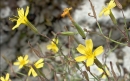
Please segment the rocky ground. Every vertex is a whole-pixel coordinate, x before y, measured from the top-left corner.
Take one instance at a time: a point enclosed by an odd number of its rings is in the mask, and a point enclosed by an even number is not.
[[[88,13],[92,13],[91,7],[89,2],[87,1],[89,0],[79,0],[75,1],[65,0],[37,0],[38,1],[32,0],[10,0],[4,1],[6,0],[1,0],[2,5],[1,3],[0,7],[1,9],[0,15],[1,19],[0,25],[1,24],[0,38],[1,54],[12,62],[16,61],[17,56],[24,54],[28,54],[31,58],[32,61],[34,61],[38,58],[34,55],[32,57],[32,52],[30,52],[30,48],[28,44],[28,41],[35,47],[38,42],[43,49],[42,52],[44,53],[48,52],[46,50],[46,46],[49,42],[48,40],[40,36],[36,35],[35,36],[33,32],[27,32],[31,30],[30,29],[23,25],[22,25],[17,29],[13,31],[10,29],[16,24],[9,21],[9,17],[11,17],[15,14],[16,16],[17,11],[16,11],[18,7],[22,7],[26,8],[27,5],[30,6],[30,11],[28,17],[29,20],[36,26],[40,33],[44,34],[51,38],[52,38],[53,35],[52,35],[51,31],[57,32],[64,31],[64,26],[68,26],[67,27],[71,26],[71,22],[67,18],[61,19],[60,15],[63,11],[64,8],[69,7],[73,7],[73,11],[71,13],[73,16],[75,20],[80,26],[89,30],[92,30],[96,32],[98,31],[98,28],[96,24],[95,19],[89,16],[88,17]],[[126,74],[130,74],[130,47],[126,46],[118,46],[116,50],[112,51],[109,55],[107,59],[107,63],[108,65],[111,60],[114,64],[118,64],[122,67],[121,72],[122,75]],[[107,35],[111,29],[113,29],[114,26],[109,17],[110,16],[104,16],[100,18],[98,16],[98,20],[101,25],[103,32]],[[107,49],[106,41],[102,40],[102,37],[90,33],[87,38],[92,38],[95,46],[93,47],[96,47],[100,45],[102,45]],[[128,27],[130,27],[130,15],[129,17],[130,12],[130,8],[129,3],[130,5],[130,0],[123,0],[122,5],[123,3],[124,8],[124,12],[127,22]],[[120,27],[121,29],[124,26],[122,13],[121,13],[117,8],[112,10],[117,20]],[[107,1],[101,0],[97,1],[93,0],[91,0],[95,8],[97,15],[100,11]],[[5,70],[7,71],[10,69],[9,66],[5,60],[1,57],[0,69],[0,73],[4,72]],[[112,39],[117,40],[119,40],[122,36],[122,35],[119,31],[115,29],[112,33]],[[49,79],[53,79],[53,76],[46,73],[50,70],[46,68],[44,71]],[[66,45],[66,43],[67,43],[65,38],[60,37],[62,44]],[[96,73],[100,73],[95,69],[98,67],[94,66],[92,71]],[[116,65],[113,65],[116,72],[119,76],[119,72],[117,69]],[[82,37],[78,36],[77,36],[80,42],[83,43]],[[110,43],[109,47],[113,48],[115,45],[114,43]],[[104,62],[103,58],[102,60],[103,55],[102,55],[97,58],[100,58],[100,61]],[[20,70],[16,66],[12,66],[14,67],[16,72]],[[20,79],[16,78],[12,81],[20,81],[18,80]],[[68,29],[74,31],[76,31],[71,28]],[[32,79],[31,81],[37,81],[33,79]],[[124,42],[123,39],[122,42]],[[12,78],[14,78],[13,75]]]

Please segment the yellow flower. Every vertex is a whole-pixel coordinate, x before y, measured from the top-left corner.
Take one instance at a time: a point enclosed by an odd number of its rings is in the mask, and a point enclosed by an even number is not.
[[[80,62],[86,60],[87,60],[86,65],[89,66],[93,65],[95,57],[96,56],[102,53],[103,52],[103,48],[104,47],[100,46],[94,50],[94,53],[93,50],[93,43],[91,39],[85,41],[86,47],[83,45],[79,44],[77,48],[78,52],[84,55],[80,56],[79,56],[74,59],[78,62]]]
[[[9,73],[7,73],[5,79],[4,77],[0,77],[0,80],[3,81],[11,81],[9,78]]]
[[[105,16],[109,15],[110,14],[110,10],[116,6],[115,2],[113,1],[115,0],[111,0],[106,7],[103,8],[99,15],[100,18],[103,14],[103,12]]]
[[[57,46],[58,42],[58,39],[52,39],[54,40],[50,43],[52,44],[47,45],[47,49],[50,50],[51,50],[55,53],[59,51],[57,50],[59,50]]]
[[[13,30],[19,27],[20,24],[24,24],[31,28],[33,31],[38,32],[36,28],[31,24],[27,18],[27,16],[29,12],[29,7],[27,5],[26,11],[25,13],[23,8],[19,8],[17,9],[18,13],[18,16],[13,16],[16,18],[9,18],[9,20],[13,21],[11,22],[17,21],[17,24],[11,29]]]
[[[25,57],[19,56],[18,58],[18,62],[14,62],[14,65],[19,65],[19,68],[21,68],[29,62],[28,57],[28,55],[25,55]]]
[[[71,8],[65,8],[64,11],[61,15],[63,17],[64,17],[69,14],[69,11],[72,10],[72,6]]]
[[[14,30],[14,29],[19,27],[19,25],[23,23],[24,24],[26,24],[28,20],[27,17],[27,16],[29,12],[29,7],[27,5],[26,11],[25,13],[23,8],[19,8],[17,9],[18,13],[18,16],[14,16],[17,18],[10,18],[11,21],[14,22],[12,21],[17,21],[17,24],[11,29]]]
[[[45,60],[43,59],[39,59],[34,65],[36,69],[42,68],[44,65],[43,61]],[[29,77],[31,74],[31,72],[33,76],[36,77],[37,75],[36,71],[34,70],[32,66],[31,66],[29,72],[28,73]]]

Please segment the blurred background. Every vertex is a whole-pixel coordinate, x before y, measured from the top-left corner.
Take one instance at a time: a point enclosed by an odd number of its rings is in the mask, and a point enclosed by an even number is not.
[[[76,31],[75,28],[74,30],[70,21],[67,17],[63,18],[61,17],[62,11],[63,13],[64,8],[71,7],[73,8],[71,12],[71,14],[75,21],[82,27],[93,31],[98,32],[98,28],[96,24],[95,19],[89,16],[88,14],[89,12],[92,16],[92,12],[90,4],[87,0],[0,0],[0,46],[1,54],[12,62],[16,61],[18,55],[30,54],[30,59],[35,60],[38,58],[31,52],[29,44],[28,46],[28,41],[31,43],[33,47],[36,47],[38,42],[39,43],[42,49],[43,54],[47,54],[45,53],[49,51],[47,49],[46,51],[46,46],[49,42],[49,40],[41,36],[34,34],[29,28],[24,25],[19,25],[21,26],[13,31],[12,28],[16,23],[17,22],[11,22],[8,17],[13,17],[13,15],[17,15],[17,8],[24,8],[24,11],[28,5],[29,7],[29,12],[28,16],[27,16],[30,22],[34,24],[34,25],[38,30],[41,33],[48,36],[48,37],[53,38],[53,36],[52,32],[58,33],[57,32],[65,31],[65,27],[66,27],[71,31]],[[122,75],[129,74],[130,74],[130,47],[126,46],[122,46],[118,45],[118,47],[110,54],[108,58],[108,62],[112,61],[116,64],[120,65],[122,68]],[[117,40],[121,39],[122,40],[120,41],[125,43],[125,39],[121,37],[123,36],[122,35],[118,30],[114,29],[114,26],[112,22],[109,17],[110,16],[104,16],[100,18],[98,17],[98,20],[100,24],[105,35],[107,35],[112,28],[113,30],[111,39]],[[130,0],[119,0],[123,7],[124,14],[126,18],[128,28],[129,30],[130,24]],[[116,18],[120,28],[121,28],[122,30],[124,25],[123,16],[120,10],[117,7],[112,10],[114,15]],[[87,38],[91,38],[94,42],[95,47],[96,47],[100,45],[104,45],[105,48],[106,46],[106,41],[102,39],[103,38],[99,36],[94,34],[89,34]],[[95,8],[96,14],[98,15],[104,5],[110,1],[108,0],[91,0]],[[9,66],[3,58],[1,56],[0,61],[1,59],[0,66],[0,73],[4,73],[5,71],[9,71]],[[65,48],[66,50],[68,42],[66,38],[64,37],[58,37]],[[53,75],[48,74],[48,69],[47,69],[43,71],[46,72],[48,78],[53,81]],[[83,39],[79,36],[77,36],[78,40],[82,43],[84,43]],[[114,48],[115,44],[110,42],[110,48]],[[16,66],[12,66],[15,68],[16,72],[19,71]],[[15,79],[12,81],[18,81],[20,80],[12,76]],[[37,81],[35,80],[30,80],[33,81]],[[102,55],[101,57],[98,58],[102,58]]]

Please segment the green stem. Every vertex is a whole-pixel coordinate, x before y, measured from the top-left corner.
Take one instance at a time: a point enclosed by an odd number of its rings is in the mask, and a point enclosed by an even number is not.
[[[122,12],[124,19],[125,26],[124,27],[127,37],[127,43],[128,41],[129,43],[130,39],[127,27],[125,15],[124,17],[123,9]]]
[[[103,70],[108,79],[109,79],[109,77],[106,72],[104,66],[105,65],[101,65],[103,64],[96,58],[95,57],[94,62],[99,68]]]
[[[104,36],[105,38],[109,40],[118,44],[126,46],[126,44],[122,43],[119,42],[109,38],[110,37]]]
[[[36,33],[38,33],[38,31],[32,23],[30,23],[30,22],[27,18],[26,23],[26,25],[33,31]]]
[[[110,11],[110,15],[109,15],[111,19],[116,26],[116,27],[124,36],[127,40],[128,42],[128,38],[127,34],[126,34],[119,28],[118,27],[117,21],[116,20],[111,10]]]
[[[118,44],[126,46],[126,44],[122,43],[119,42],[112,39],[111,39],[103,34],[102,30],[98,22],[97,23],[97,24],[99,28],[99,30],[103,37],[109,40]]]
[[[98,22],[97,23],[97,24],[101,34],[96,33],[101,36],[102,36],[107,39],[113,42],[121,45],[126,46],[126,44],[116,41],[104,35],[100,26]],[[91,31],[87,31],[87,32],[91,32],[92,33]]]
[[[37,69],[38,73],[42,74],[40,75],[42,76],[48,81],[49,81],[46,77],[41,71]]]
[[[60,50],[61,55],[63,55],[66,60],[69,61],[67,57],[63,54],[61,47]]]
[[[111,10],[110,11],[110,15],[109,15],[114,24],[117,25],[117,22]]]
[[[103,34],[102,30],[98,22],[97,23],[97,24],[99,28],[100,33]]]
[[[82,62],[84,65],[87,71],[89,71],[90,74],[98,81],[100,80],[93,74],[92,73],[90,70],[90,67],[87,67],[85,62],[83,60]]]

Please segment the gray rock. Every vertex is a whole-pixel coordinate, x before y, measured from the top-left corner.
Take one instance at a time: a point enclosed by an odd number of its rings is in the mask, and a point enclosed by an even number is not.
[[[0,67],[1,69],[0,68],[1,72],[2,72],[9,69],[7,66],[9,66],[8,62],[5,61],[7,60],[8,61],[12,62],[15,58],[16,54],[15,56],[16,50],[15,48],[10,48],[6,46],[2,46],[1,51],[1,58],[0,56],[1,60],[0,65],[1,66],[3,67]],[[2,58],[3,55],[6,59],[6,60],[4,58]]]

